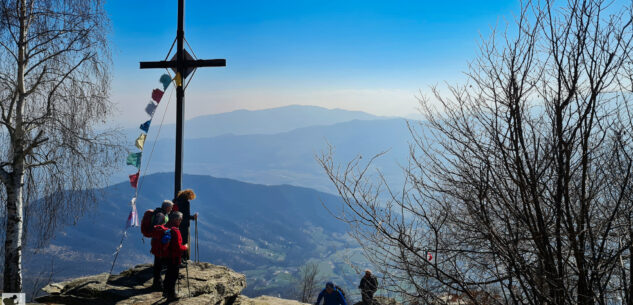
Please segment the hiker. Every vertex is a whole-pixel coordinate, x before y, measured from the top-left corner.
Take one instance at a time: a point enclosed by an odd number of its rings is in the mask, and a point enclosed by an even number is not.
[[[174,212],[170,223],[175,226],[170,227],[171,233],[171,240],[166,262],[167,264],[167,271],[165,277],[163,295],[165,297],[170,301],[176,300],[180,297],[176,294],[175,287],[179,272],[181,257],[183,253],[188,249],[188,245],[183,243],[181,234],[178,228],[183,219],[183,214],[180,212]]]
[[[193,215],[190,214],[190,201],[195,199],[196,195],[192,189],[186,189],[178,192],[176,197],[173,201],[174,203],[174,207],[173,211],[177,211],[183,213],[183,220],[179,228],[182,235],[184,245],[189,243],[189,231],[190,223],[191,219],[197,220],[198,212]],[[185,261],[189,259],[189,255],[188,251],[182,256]]]
[[[361,289],[362,301],[364,305],[373,305],[373,296],[376,291],[378,286],[378,282],[376,277],[372,275],[372,271],[366,268],[364,277],[360,281],[359,289]]]
[[[325,288],[321,291],[315,304],[315,305],[319,305],[323,298],[323,305],[347,305],[343,292],[331,282],[327,282]]]
[[[152,236],[151,243],[152,248],[151,252],[155,257],[154,262],[153,279],[152,290],[159,291],[163,290],[161,276],[161,272],[164,266],[166,266],[165,259],[160,257],[161,256],[158,250],[160,241],[156,238]],[[164,225],[168,222],[170,213],[174,205],[170,200],[165,200],[160,207],[155,209],[152,217],[151,224],[152,228],[156,225]]]

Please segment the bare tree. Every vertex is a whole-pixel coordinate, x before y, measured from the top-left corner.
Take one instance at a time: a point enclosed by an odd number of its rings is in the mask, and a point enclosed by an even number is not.
[[[425,121],[418,126],[409,124],[413,137],[406,184],[398,191],[379,175],[372,175],[372,159],[363,163],[359,157],[343,167],[333,160],[333,151],[323,154],[319,160],[345,202],[343,218],[355,227],[354,234],[364,247],[366,254],[387,278],[389,286],[418,302],[441,304],[441,295],[458,295],[472,304],[613,304],[619,299],[633,305],[631,220],[633,209],[633,112],[631,44],[633,40],[631,7],[600,0],[570,1],[559,4],[549,1],[524,4],[512,27],[500,36],[495,33],[481,45],[481,53],[470,66],[466,84],[448,85],[448,95],[433,87],[433,98],[421,97],[420,102]]]
[[[310,303],[314,298],[318,288],[317,286],[318,280],[319,268],[318,263],[314,262],[309,262],[299,268],[299,281],[297,287],[299,301],[305,303]]]
[[[4,242],[4,269],[3,286],[5,292],[17,292],[22,290],[21,260],[25,237],[24,227],[38,228],[34,234],[40,242],[52,237],[58,224],[75,221],[95,199],[94,188],[105,184],[119,151],[114,133],[100,130],[113,110],[108,98],[110,58],[106,36],[109,25],[101,0],[1,0],[0,5],[0,177],[3,199],[2,208],[6,213],[6,234]]]

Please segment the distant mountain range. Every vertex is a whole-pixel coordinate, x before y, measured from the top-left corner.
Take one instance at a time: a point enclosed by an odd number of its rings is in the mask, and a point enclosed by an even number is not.
[[[198,198],[192,202],[192,211],[200,212],[199,229],[200,260],[228,266],[247,275],[249,285],[244,294],[254,296],[265,294],[291,297],[298,267],[310,260],[319,263],[325,277],[351,289],[358,279],[358,273],[345,261],[350,260],[358,264],[365,262],[356,243],[346,235],[348,225],[339,221],[331,214],[340,210],[342,202],[339,197],[305,188],[286,185],[276,186],[266,186],[207,176],[185,175],[183,185],[196,191]],[[68,226],[58,232],[56,237],[46,248],[26,253],[24,268],[29,283],[33,283],[35,276],[51,269],[50,264],[52,260],[55,282],[70,277],[108,272],[114,258],[113,254],[122,237],[121,233],[130,209],[129,202],[133,193],[128,181],[103,189],[103,198],[92,213],[81,218],[75,226]],[[172,198],[173,173],[162,173],[143,177],[137,202],[140,218],[146,209],[155,208],[163,200]],[[142,240],[139,228],[131,228],[120,254],[114,272],[129,268],[135,264],[151,262],[149,239]]]
[[[187,139],[206,138],[229,134],[237,135],[256,134],[272,134],[284,132],[299,128],[318,125],[329,125],[354,120],[373,120],[385,118],[358,111],[352,111],[340,109],[328,109],[316,106],[296,105],[260,110],[238,110],[230,112],[217,114],[198,116],[185,121],[185,133]],[[162,126],[159,138],[175,138],[175,123]],[[136,128],[125,131],[129,137],[136,137],[140,131]],[[150,130],[151,138],[154,138],[158,126],[154,124]]]
[[[376,161],[375,165],[387,178],[398,184],[403,178],[401,166],[406,165],[409,152],[410,133],[405,119],[377,117],[366,113],[307,106],[290,106],[258,111],[237,111],[224,114],[200,117],[187,121],[184,150],[184,173],[209,175],[268,185],[285,184],[308,187],[335,194],[335,189],[314,158],[328,149],[328,144],[333,146],[337,160],[344,163],[359,155],[369,157],[381,152],[388,151],[386,155]],[[143,171],[149,162],[148,173],[173,171],[175,145],[173,139],[160,137],[153,147],[157,125],[153,126],[148,137],[143,158]],[[123,170],[113,177],[113,181],[120,181],[126,178],[128,173]],[[161,135],[166,133],[164,126]]]

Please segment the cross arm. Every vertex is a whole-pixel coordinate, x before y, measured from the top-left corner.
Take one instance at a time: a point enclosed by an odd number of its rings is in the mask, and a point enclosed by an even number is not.
[[[222,67],[226,66],[226,59],[212,59],[208,60],[184,60],[184,68],[210,67]],[[140,62],[140,69],[157,68],[177,68],[177,61],[151,61],[149,62]]]

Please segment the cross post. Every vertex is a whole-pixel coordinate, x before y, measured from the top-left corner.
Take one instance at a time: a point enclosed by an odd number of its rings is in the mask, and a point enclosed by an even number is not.
[[[176,70],[176,78],[181,77],[176,82],[177,113],[176,116],[176,139],[175,162],[174,189],[174,199],[182,187],[183,144],[184,132],[184,117],[185,95],[184,84],[190,70],[200,67],[226,67],[226,59],[196,60],[187,58],[188,54],[184,48],[184,0],[178,0],[178,15],[177,46],[175,60],[167,61],[140,62],[140,69],[157,68],[171,68]]]

